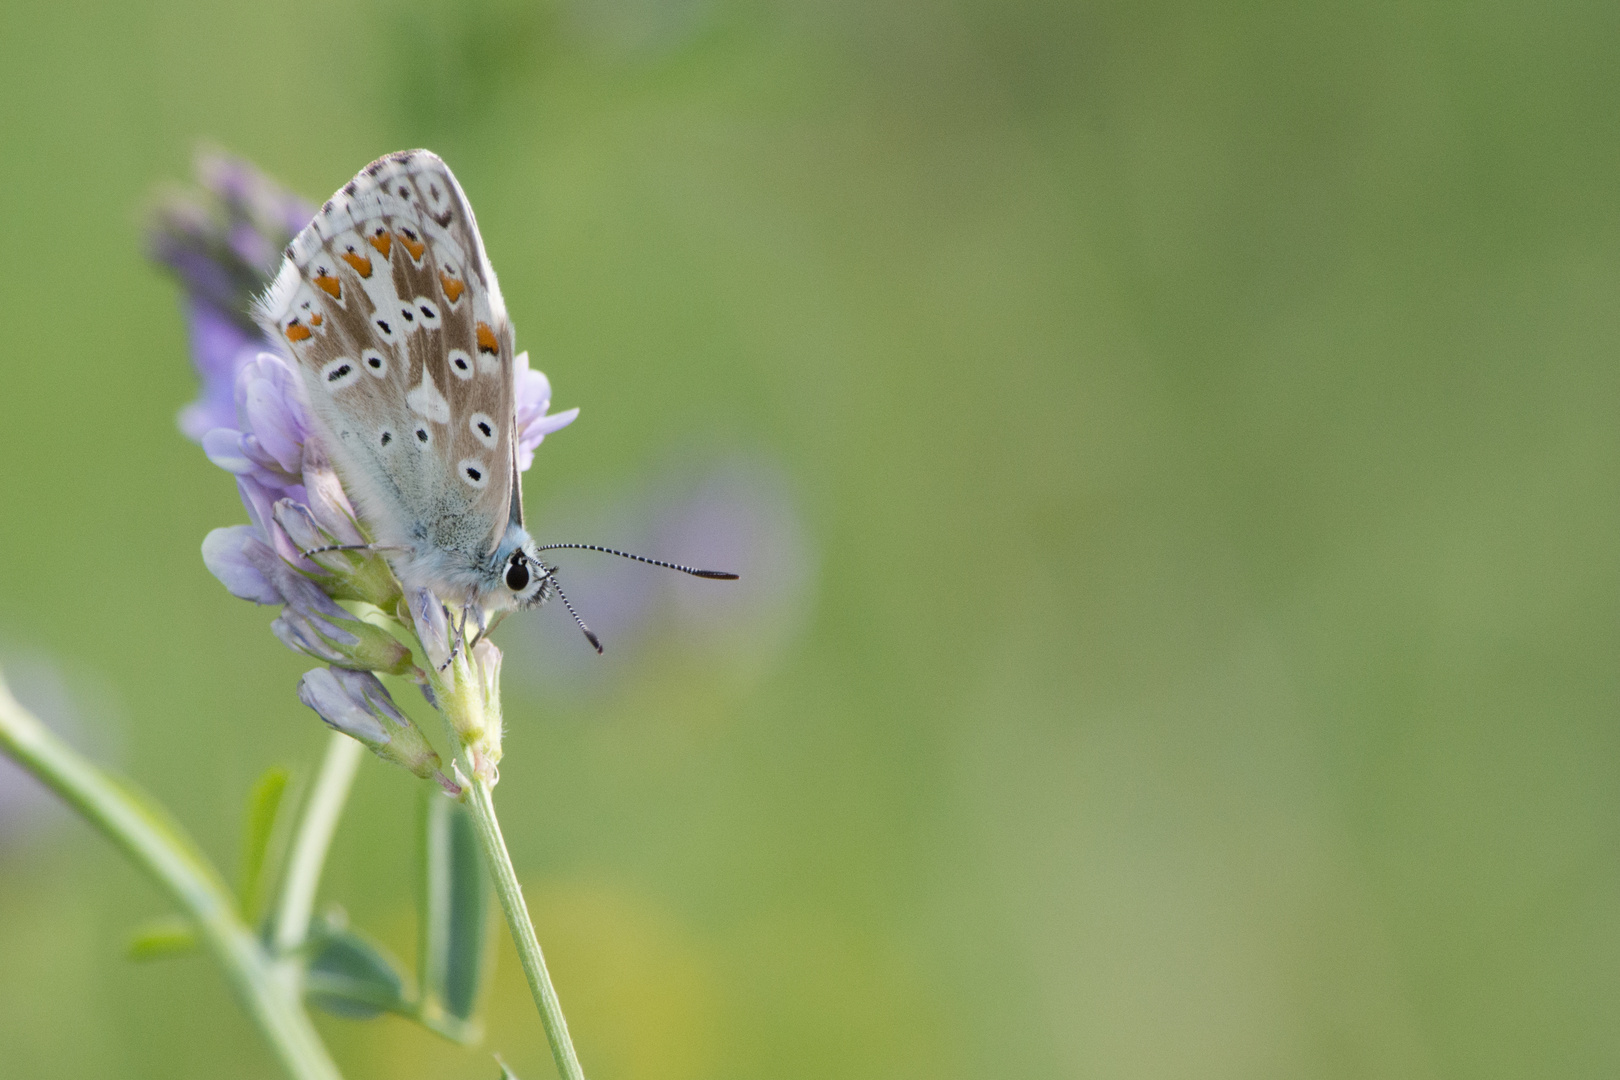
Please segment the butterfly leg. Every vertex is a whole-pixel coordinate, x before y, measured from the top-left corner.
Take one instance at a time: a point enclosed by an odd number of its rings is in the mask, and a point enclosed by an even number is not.
[[[445,614],[453,629],[452,638],[448,655],[443,664],[439,666],[438,671],[442,673],[447,670],[454,662],[464,643],[464,630],[466,618],[465,608],[459,621],[451,621],[449,607],[444,607]]]
[[[469,609],[474,613],[476,632],[472,640],[468,644],[469,650],[475,647],[486,636],[490,629],[485,611],[482,605],[472,602]],[[465,615],[469,608],[463,608],[465,621]]]

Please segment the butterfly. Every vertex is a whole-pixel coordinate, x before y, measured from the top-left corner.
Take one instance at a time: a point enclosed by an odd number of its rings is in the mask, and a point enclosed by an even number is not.
[[[385,552],[406,589],[426,588],[474,613],[477,620],[541,603],[557,591],[553,569],[541,561],[541,550],[596,545],[537,545],[524,526],[518,451],[514,330],[469,203],[444,160],[424,149],[392,153],[369,164],[331,198],[288,246],[278,274],[254,311],[260,326],[292,356],[307,393],[312,422],[378,551]],[[658,563],[703,577],[735,576]]]

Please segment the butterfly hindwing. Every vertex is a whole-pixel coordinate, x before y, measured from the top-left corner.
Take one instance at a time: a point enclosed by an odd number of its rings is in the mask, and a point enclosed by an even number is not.
[[[314,418],[339,470],[379,543],[404,545],[472,564],[488,558],[520,503],[514,470],[513,332],[469,204],[447,166],[436,155],[420,150],[393,154],[372,163],[335,195],[290,245],[282,270],[258,311],[265,328],[284,342],[302,374]]]

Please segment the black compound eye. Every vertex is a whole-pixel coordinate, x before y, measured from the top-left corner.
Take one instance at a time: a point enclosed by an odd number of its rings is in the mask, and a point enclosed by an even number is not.
[[[505,576],[505,581],[509,589],[515,592],[521,592],[530,582],[530,574],[526,565],[521,561],[514,560],[509,566]]]

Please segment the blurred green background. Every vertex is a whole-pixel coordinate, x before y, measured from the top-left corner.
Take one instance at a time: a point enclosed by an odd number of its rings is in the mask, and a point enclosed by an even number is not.
[[[721,600],[635,568],[565,562],[611,648],[602,668],[550,607],[502,630],[509,687],[501,811],[581,1054],[594,1080],[1025,1077],[1610,1077],[1620,1070],[1620,640],[1616,398],[1620,383],[1620,10],[1611,4],[743,3],[697,0],[215,5],[6,2],[0,16],[0,373],[0,653],[61,676],[81,742],[155,792],[228,869],[246,789],[269,763],[312,769],[324,730],[292,695],[303,661],[270,638],[269,612],[231,599],[201,566],[204,533],[246,519],[231,483],[173,425],[193,389],[175,286],[142,259],[140,216],[155,185],[187,178],[198,139],[245,155],[317,202],[381,152],[426,145],[447,157],[472,199],[519,335],[579,422],[542,447],[525,488],[541,536],[611,542],[676,537],[665,558],[729,550],[753,576]],[[206,957],[132,966],[122,942],[165,903],[103,840],[64,815],[17,814],[0,841],[0,1076],[275,1077],[270,1057]],[[367,759],[323,894],[408,957],[414,781]],[[491,1061],[398,1021],[320,1023],[350,1078],[491,1078]],[[526,1080],[552,1075],[542,1033],[506,945],[488,1002],[489,1040]]]

